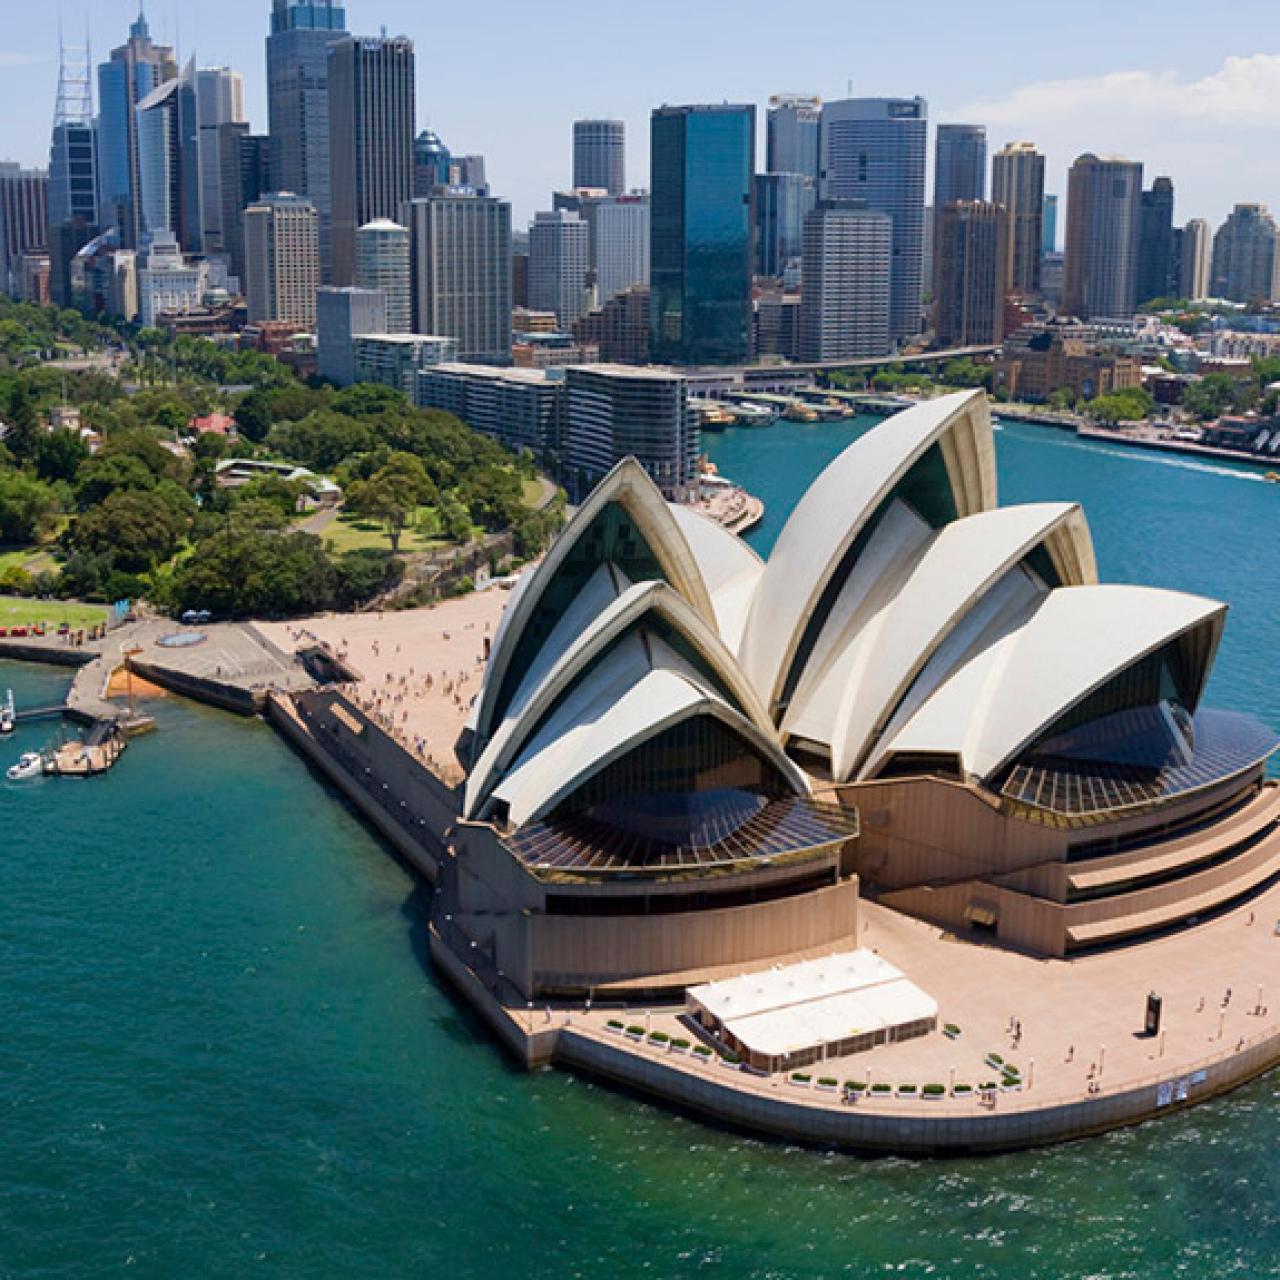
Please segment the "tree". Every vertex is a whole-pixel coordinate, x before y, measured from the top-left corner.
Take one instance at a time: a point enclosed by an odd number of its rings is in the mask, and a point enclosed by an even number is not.
[[[437,500],[438,494],[421,461],[410,453],[393,453],[383,466],[367,481],[356,485],[348,497],[348,505],[354,510],[380,522],[387,533],[393,554],[398,554],[403,533],[420,506]]]
[[[0,543],[25,544],[45,539],[55,531],[63,506],[57,490],[52,486],[26,473],[0,471]]]
[[[145,573],[175,554],[190,522],[182,517],[173,494],[157,489],[148,491],[129,490],[112,493],[100,504],[81,516],[69,532],[68,543],[72,549],[90,555],[110,556],[114,567],[133,574]]]
[[[90,457],[89,447],[76,431],[59,429],[42,435],[35,449],[35,463],[37,474],[44,480],[70,482],[74,480],[79,469]]]
[[[1203,420],[1215,419],[1229,412],[1239,412],[1251,407],[1258,394],[1256,384],[1239,381],[1226,374],[1219,373],[1208,375],[1185,389],[1182,406],[1193,415]]]

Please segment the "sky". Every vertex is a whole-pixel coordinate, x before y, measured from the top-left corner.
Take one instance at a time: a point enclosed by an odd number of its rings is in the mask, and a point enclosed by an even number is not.
[[[985,123],[992,153],[1009,140],[1030,139],[1048,156],[1047,190],[1064,193],[1070,161],[1086,150],[1144,161],[1146,180],[1165,173],[1176,183],[1176,220],[1205,216],[1216,226],[1236,202],[1264,202],[1280,212],[1280,37],[1273,0],[1233,0],[1228,9],[1188,0],[1080,0],[1057,6],[1006,0],[913,0],[892,4],[840,0],[642,0],[560,0],[554,6],[508,0],[347,0],[348,25],[355,34],[406,34],[416,39],[419,127],[434,127],[455,154],[483,153],[494,192],[512,200],[518,225],[550,202],[550,191],[570,185],[571,120],[591,116],[621,117],[628,126],[628,185],[648,186],[648,115],[661,102],[755,102],[760,110],[760,161],[763,165],[763,112],[771,93],[800,92],[824,96],[924,96],[933,122]],[[124,39],[138,0],[0,0],[0,157],[44,165],[56,89],[59,24],[73,43],[87,29],[97,61]],[[249,118],[256,128],[266,128],[264,45],[271,0],[146,0],[154,37],[178,43],[183,60],[194,54],[201,65],[229,65],[245,74]]]

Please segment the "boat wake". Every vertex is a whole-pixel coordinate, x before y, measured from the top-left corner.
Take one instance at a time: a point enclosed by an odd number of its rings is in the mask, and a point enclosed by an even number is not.
[[[1046,437],[1025,437],[1043,446],[1073,449],[1098,455],[1147,464],[1226,477],[1250,482],[1265,483],[1264,473],[1240,469],[1250,464],[1242,463],[1240,467],[1173,455],[1139,447],[1118,447],[1078,440],[1056,440]]]

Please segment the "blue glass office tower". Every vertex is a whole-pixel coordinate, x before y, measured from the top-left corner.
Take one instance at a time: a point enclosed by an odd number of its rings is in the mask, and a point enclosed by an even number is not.
[[[146,17],[140,12],[125,44],[113,50],[98,71],[99,101],[98,146],[99,213],[101,225],[119,227],[123,247],[136,248],[141,232],[140,185],[136,107],[163,84],[177,77],[177,67],[172,48],[152,43]]]
[[[864,200],[869,209],[889,215],[893,225],[890,327],[894,341],[910,340],[921,331],[922,282],[927,134],[927,107],[923,98],[904,99],[853,99],[824,103],[822,110],[821,141],[822,167],[820,198],[836,200]]]
[[[751,105],[724,105],[659,107],[651,117],[651,352],[654,362],[682,365],[743,363],[750,357],[752,271],[754,263],[753,175],[755,151],[755,108]]]
[[[766,173],[755,176],[755,191],[757,227],[757,275],[782,279],[789,266],[797,269],[802,256],[805,218],[814,209],[816,202],[816,186],[812,178],[800,173]]]
[[[267,39],[268,98],[272,177],[277,189],[309,197],[318,210],[322,278],[328,281],[331,267],[332,196],[330,174],[328,47],[346,33],[346,12],[339,0],[273,0],[270,33]]]

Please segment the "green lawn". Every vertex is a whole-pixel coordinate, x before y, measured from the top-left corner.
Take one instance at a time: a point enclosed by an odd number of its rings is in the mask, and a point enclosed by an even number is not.
[[[35,574],[48,570],[56,570],[57,564],[50,552],[38,546],[31,547],[7,550],[0,550],[0,574],[11,568],[19,568]]]
[[[390,541],[383,527],[376,521],[344,512],[325,529],[322,537],[338,553],[355,550],[374,549],[382,551],[390,551]],[[448,544],[442,538],[425,536],[412,527],[406,529],[401,538],[400,551],[405,554],[432,551]],[[415,526],[430,509],[423,507],[410,523]]]
[[[0,627],[29,626],[39,623],[46,623],[55,627],[65,622],[74,628],[86,627],[105,620],[107,615],[102,607],[74,602],[48,601],[7,596],[0,596]]]

